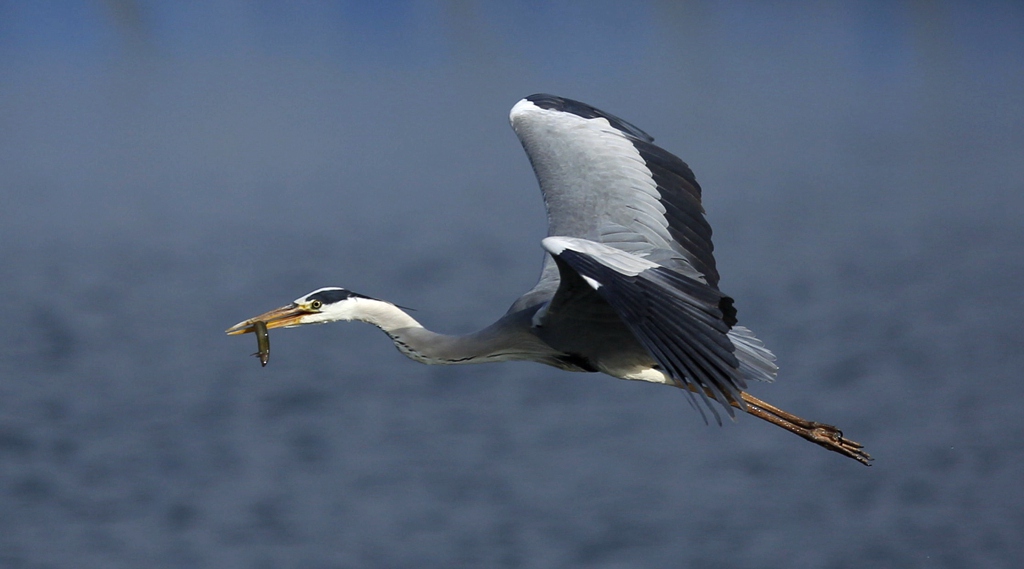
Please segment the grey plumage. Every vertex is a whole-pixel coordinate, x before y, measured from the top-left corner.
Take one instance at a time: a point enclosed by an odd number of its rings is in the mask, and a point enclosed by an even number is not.
[[[731,416],[737,408],[783,427],[815,443],[868,464],[870,457],[832,426],[807,421],[766,404],[747,393],[747,380],[773,380],[777,371],[772,353],[747,329],[738,325],[733,300],[718,289],[719,277],[713,255],[712,234],[701,204],[701,188],[689,167],[676,156],[653,144],[653,137],[621,119],[577,101],[541,94],[524,98],[511,109],[510,123],[525,149],[539,182],[548,216],[548,237],[541,242],[547,254],[538,284],[514,302],[506,315],[485,329],[469,335],[451,336],[429,331],[395,305],[335,287],[317,290],[286,306],[242,322],[228,330],[229,335],[250,332],[257,321],[271,328],[346,320],[368,321],[385,331],[403,354],[423,363],[458,364],[527,360],[575,371],[599,371],[617,378],[663,383],[683,388],[702,415],[707,408],[720,423],[718,405]]]
[[[719,292],[710,228],[700,201],[701,190],[690,168],[681,160],[653,144],[653,138],[623,120],[580,103],[548,95],[534,95],[516,103],[510,118],[537,175],[548,212],[549,236],[575,238],[559,241],[560,249],[545,246],[550,254],[538,285],[513,305],[515,311],[545,301],[561,309],[538,321],[541,337],[554,347],[576,348],[600,370],[617,377],[632,377],[651,367],[666,374],[672,383],[693,388],[718,418],[709,396],[732,414],[732,403],[744,408],[739,392],[746,388],[746,379],[771,380],[775,374],[774,357],[751,335],[737,348],[728,335],[736,321],[731,299]],[[587,344],[594,328],[572,322],[609,309],[622,322],[597,351]],[[595,291],[579,276],[592,278],[604,285]],[[569,298],[574,299],[572,311],[562,310]],[[741,369],[738,354],[747,364]]]

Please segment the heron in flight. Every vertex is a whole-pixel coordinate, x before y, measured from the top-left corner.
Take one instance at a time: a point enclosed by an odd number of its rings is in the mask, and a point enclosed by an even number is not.
[[[226,330],[231,335],[284,327],[344,321],[365,321],[383,330],[406,357],[427,364],[468,364],[520,360],[533,361],[570,371],[601,372],[617,378],[652,382],[682,388],[707,422],[706,410],[721,424],[721,410],[733,418],[738,409],[783,428],[825,448],[870,465],[871,457],[834,426],[805,420],[755,398],[746,391],[749,380],[772,381],[777,373],[774,356],[748,328],[738,325],[733,299],[720,291],[709,226],[701,203],[701,189],[687,163],[653,143],[653,138],[632,124],[581,102],[538,93],[519,101],[510,111],[510,121],[536,173],[547,210],[549,235],[540,242],[546,253],[539,283],[513,303],[503,318],[473,334],[454,336],[430,331],[395,304],[337,287],[319,288],[289,304],[244,321]]]

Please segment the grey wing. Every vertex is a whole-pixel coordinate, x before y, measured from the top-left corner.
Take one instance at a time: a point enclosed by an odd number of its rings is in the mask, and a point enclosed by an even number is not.
[[[510,112],[510,121],[528,156],[538,179],[548,214],[549,236],[567,236],[587,239],[646,256],[657,254],[667,260],[677,257],[701,274],[708,285],[716,289],[719,279],[714,260],[710,226],[704,218],[700,187],[689,167],[677,157],[653,144],[653,138],[638,128],[614,116],[579,102],[550,95],[536,94],[519,101]],[[557,270],[549,260],[541,278],[557,282]]]
[[[541,305],[534,319],[535,325],[569,324],[573,318],[582,319],[611,310],[665,374],[682,387],[689,387],[709,403],[711,397],[732,413],[731,404],[743,405],[740,395],[748,379],[772,380],[777,370],[773,356],[750,331],[737,325],[731,299],[719,292],[710,227],[704,217],[700,187],[688,166],[679,158],[653,144],[653,138],[627,122],[582,103],[549,95],[532,95],[514,105],[509,119],[529,158],[539,182],[547,210],[549,230],[543,246],[550,253],[537,286],[517,301],[512,310]],[[572,338],[586,348],[587,338]]]
[[[676,268],[669,268],[645,258],[593,241],[568,237],[549,237],[543,240],[543,246],[551,255],[562,277],[556,294],[535,320],[536,325],[545,326],[548,314],[563,315],[562,304],[570,299],[580,299],[580,288],[586,287],[609,306],[656,362],[662,371],[690,394],[698,393],[717,420],[718,414],[708,399],[715,399],[733,416],[732,403],[744,408],[740,392],[746,389],[746,379],[771,380],[775,374],[774,356],[747,329],[737,326],[731,299],[701,280]]]

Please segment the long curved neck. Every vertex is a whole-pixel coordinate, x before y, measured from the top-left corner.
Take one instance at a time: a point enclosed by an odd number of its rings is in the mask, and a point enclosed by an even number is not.
[[[561,355],[530,332],[531,315],[528,310],[509,314],[486,328],[472,334],[457,336],[437,333],[426,329],[415,319],[393,304],[378,300],[360,299],[347,320],[357,320],[375,325],[387,334],[403,354],[412,359],[426,364],[462,364],[518,360],[545,361]]]
[[[347,300],[343,312],[331,320],[339,320],[360,321],[373,324],[390,335],[395,330],[406,328],[423,328],[421,324],[408,314],[392,303],[375,299],[358,297]]]

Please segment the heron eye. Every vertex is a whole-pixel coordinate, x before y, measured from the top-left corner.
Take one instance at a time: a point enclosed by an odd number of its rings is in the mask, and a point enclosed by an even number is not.
[[[323,305],[322,301],[318,300],[314,300],[310,303],[310,307],[315,310],[319,310]]]

